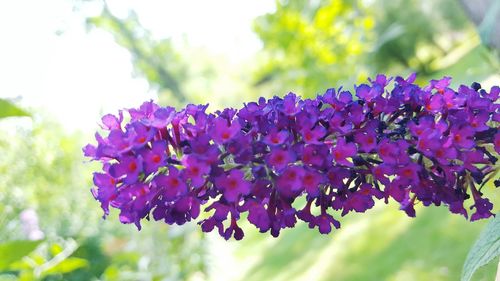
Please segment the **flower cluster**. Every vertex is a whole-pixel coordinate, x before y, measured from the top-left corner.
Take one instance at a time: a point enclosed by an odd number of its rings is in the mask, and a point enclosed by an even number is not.
[[[450,77],[432,81],[423,88],[414,84],[415,76],[390,78],[379,74],[375,79],[355,87],[354,93],[340,89],[331,89],[314,99],[302,99],[291,92],[282,98],[261,99],[246,104],[239,110],[229,108],[207,114],[207,105],[189,105],[179,111],[171,107],[160,107],[152,102],[146,102],[137,109],[130,109],[102,117],[102,126],[108,136],[96,134],[97,144],[84,147],[84,155],[103,163],[103,170],[94,174],[93,196],[99,201],[106,217],[110,206],[119,209],[121,223],[135,223],[140,230],[142,219],[162,220],[169,224],[182,224],[200,216],[201,206],[207,213],[199,223],[203,231],[209,232],[215,229],[226,239],[233,237],[238,240],[244,236],[240,220],[243,216],[260,231],[277,237],[282,229],[295,226],[298,218],[325,235],[341,224],[331,215],[336,210],[342,217],[350,212],[363,212],[373,207],[376,200],[396,200],[409,217],[415,216],[414,205],[446,205],[452,213],[469,217],[466,207],[470,207],[470,220],[492,217],[492,204],[480,191],[486,182],[493,179],[499,185],[496,163],[500,147],[500,106],[498,102],[500,87],[494,86],[489,92],[474,82],[471,87],[461,86],[456,90],[449,88]],[[123,112],[128,113],[125,123]]]

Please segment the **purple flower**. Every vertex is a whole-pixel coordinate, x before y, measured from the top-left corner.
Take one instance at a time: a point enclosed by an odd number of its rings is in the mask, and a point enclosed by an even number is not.
[[[350,92],[346,91],[341,91],[341,89],[339,89],[339,91],[336,95],[335,89],[331,88],[333,89],[328,89],[324,95],[317,98],[328,104],[332,107],[332,109],[338,110],[342,110],[346,105],[352,102],[352,95]]]
[[[356,87],[356,96],[361,99],[369,102],[380,95],[383,91],[383,86],[376,84],[375,83],[373,87],[371,87],[365,84],[362,84]],[[382,82],[382,79],[380,79],[380,82]]]
[[[458,155],[457,150],[453,147],[449,147],[447,148],[443,146],[438,146],[433,152],[433,154],[436,159],[439,163],[443,165],[447,165],[451,160],[456,159]]]
[[[151,101],[144,102],[141,106],[137,109],[132,108],[128,110],[129,115],[130,114],[132,121],[138,120],[149,119],[149,117],[153,115],[155,111],[160,107],[156,104],[151,100]]]
[[[345,114],[341,112],[336,112],[330,117],[329,122],[329,126],[334,130],[339,132],[340,133],[346,133],[352,130],[353,124],[347,120]]]
[[[277,170],[282,170],[288,166],[288,164],[295,160],[293,154],[289,151],[284,149],[278,148],[276,149],[272,149],[267,158],[267,160],[271,167],[272,167]]]
[[[280,175],[276,181],[276,187],[280,194],[285,197],[290,198],[296,196],[303,190],[303,185],[302,178],[304,174],[304,170],[297,166],[291,166],[284,170],[284,172]]]
[[[345,168],[339,167],[333,167],[328,170],[328,171],[326,175],[329,183],[332,187],[339,189],[344,186],[344,180],[350,177],[350,171]]]
[[[233,236],[236,240],[240,240],[244,237],[244,233],[242,229],[237,225],[236,219],[232,218],[231,221],[230,225],[222,234],[221,230],[219,233],[227,240],[228,240]]]
[[[473,207],[476,211],[472,214],[471,219],[471,221],[473,221],[481,219],[488,218],[494,215],[491,211],[493,209],[493,205],[488,199],[484,198],[481,198],[478,194],[474,199],[475,203],[471,206],[471,210]]]
[[[234,202],[238,200],[239,196],[248,194],[250,190],[251,184],[244,179],[244,173],[239,170],[231,170],[229,174],[220,176],[214,180],[217,187],[221,190],[225,199],[229,202]]]
[[[383,163],[381,164],[373,167],[371,171],[374,177],[374,179],[378,181],[384,185],[388,185],[390,182],[389,178],[387,176],[391,175],[395,172],[394,171],[390,165]]]
[[[298,113],[300,112],[300,107],[297,106],[298,98],[295,94],[290,92],[290,93],[285,96],[283,100],[282,110],[285,115],[289,116],[293,116]]]
[[[168,125],[172,122],[175,117],[175,109],[172,107],[166,107],[164,108],[160,108],[155,111],[152,116],[146,123],[147,125],[148,123],[153,127],[159,129],[165,128]]]
[[[324,177],[319,173],[313,170],[306,170],[302,178],[303,185],[308,195],[312,197],[316,197],[319,196],[320,192],[319,185],[323,183],[324,181]]]
[[[144,169],[145,173],[149,174],[157,171],[159,167],[165,166],[166,162],[166,156],[167,143],[164,141],[157,141],[152,144],[151,149],[147,149],[143,151],[142,155],[144,164]]]
[[[418,183],[419,179],[418,173],[421,167],[417,164],[411,163],[399,168],[396,174],[397,174],[400,183],[413,184],[414,184]]]
[[[415,137],[419,138],[423,136],[428,131],[434,129],[435,125],[434,118],[431,116],[427,115],[419,119],[419,123],[418,124],[413,121],[409,122],[408,128],[410,129],[411,134]]]
[[[324,145],[320,146],[314,145],[306,145],[308,146],[304,146],[301,152],[303,164],[314,166],[316,167],[320,167],[324,164],[325,160],[329,159],[328,154],[328,148]]]
[[[473,139],[474,131],[470,126],[464,125],[464,126],[457,127],[459,126],[454,126],[452,127],[450,132],[449,143],[453,144],[455,146],[460,149],[461,148],[468,149],[472,148],[475,144]]]
[[[433,129],[428,129],[418,139],[416,147],[419,151],[423,152],[426,156],[428,156],[432,155],[432,152],[439,149],[441,146],[441,142],[440,137],[441,137],[438,131]]]
[[[264,232],[268,231],[271,225],[271,220],[266,210],[263,205],[259,204],[256,200],[251,200],[246,203],[245,207],[248,211],[248,221],[254,225],[258,228],[260,232]]]
[[[136,148],[141,148],[145,146],[152,138],[156,132],[154,128],[150,128],[138,122],[135,122],[130,124],[130,125],[127,129],[128,136],[132,139],[132,145]]]
[[[185,168],[183,175],[184,175],[184,178],[190,180],[191,185],[196,188],[201,187],[205,182],[205,177],[210,171],[210,166],[202,160],[192,155],[187,155],[183,157],[182,162]]]
[[[410,217],[414,217],[416,216],[416,212],[414,208],[414,201],[415,197],[411,198],[405,198],[405,199],[401,204],[400,210],[402,210]]]
[[[376,80],[373,80],[369,78],[368,79],[371,83],[375,85],[375,84],[383,88],[388,85],[388,83],[393,79],[391,78],[388,79],[385,75],[381,74],[378,74],[375,79]]]
[[[437,113],[441,111],[444,105],[444,100],[442,96],[440,95],[432,95],[426,100],[425,105],[425,109],[428,111],[435,113]]]
[[[409,146],[407,142],[403,140],[399,140],[396,142],[392,142],[388,139],[383,139],[378,146],[378,155],[385,163],[390,164],[404,164],[410,161],[407,152],[406,152]]]
[[[319,144],[323,143],[319,140],[326,135],[326,129],[321,126],[316,126],[315,128],[311,129],[307,128],[307,127],[302,129],[301,132],[304,142],[308,144]]]
[[[116,197],[116,191],[117,193],[116,186],[117,182],[115,178],[106,173],[99,173],[95,172],[93,178],[94,185],[98,188],[91,190],[93,195],[95,199],[101,202],[101,207],[104,212],[104,217],[109,215],[109,202]]]
[[[119,113],[118,117],[114,115],[110,114],[107,114],[103,116],[101,120],[102,120],[103,125],[102,128],[108,130],[121,130],[121,123],[123,120],[123,116],[122,111],[119,111]]]
[[[440,94],[444,93],[444,90],[450,85],[451,81],[451,77],[443,77],[442,79],[436,80],[432,80],[430,81],[430,85],[425,88],[424,90],[430,90],[434,89]]]
[[[143,165],[142,157],[140,156],[135,157],[131,156],[126,156],[119,158],[119,163],[111,165],[109,172],[112,177],[116,178],[120,178],[123,176],[125,176],[123,180],[125,184],[131,184],[137,182],[139,175],[142,171]]]
[[[130,185],[122,186],[118,192],[117,198],[113,200],[111,204],[112,206],[120,209],[119,219],[121,222],[126,224],[133,223],[137,226],[138,229],[141,229],[140,221],[149,213],[149,206],[148,202],[151,200],[154,195],[148,185],[141,183],[136,183]]]
[[[373,207],[375,203],[372,197],[377,194],[377,190],[374,189],[371,185],[367,184],[363,184],[358,190],[353,192],[349,191],[346,193],[344,197],[338,197],[332,202],[332,206],[336,209],[343,209],[341,215],[344,216],[350,211],[363,212]]]
[[[442,96],[445,107],[449,110],[452,109],[458,109],[464,106],[465,100],[466,102],[466,98],[463,94],[458,94],[451,90],[446,90]]]
[[[366,118],[364,110],[364,107],[357,103],[352,103],[354,104],[350,104],[350,105],[347,118],[349,120],[356,126],[360,126],[362,122],[366,120],[365,118]]]
[[[195,198],[190,196],[186,197],[182,197],[176,201],[171,205],[165,209],[164,219],[166,223],[171,224],[176,224],[181,225],[198,217],[200,212],[200,202]]]
[[[467,218],[468,216],[466,209],[463,206],[463,202],[460,200],[459,200],[449,203],[449,209],[452,213],[456,214],[460,214]]]
[[[275,129],[272,129],[270,133],[264,137],[264,143],[271,146],[275,146],[283,144],[287,139],[289,135],[287,131],[279,131]]]
[[[483,111],[476,114],[476,115],[469,113],[468,118],[468,122],[474,131],[479,132],[484,131],[489,129],[489,127],[486,123],[489,121],[490,117],[488,112]]]
[[[335,162],[341,165],[349,166],[353,166],[353,165],[347,158],[351,157],[355,155],[356,155],[357,151],[355,144],[351,143],[346,143],[344,139],[340,138],[340,140],[339,138],[336,145],[332,150],[333,160],[334,158]]]
[[[244,238],[241,221],[246,219],[261,232],[268,232],[276,238],[284,228],[294,227],[299,219],[325,235],[341,225],[333,216],[339,212],[343,216],[353,212],[364,212],[374,206],[376,201],[394,199],[408,216],[415,217],[415,204],[445,206],[452,212],[474,220],[492,217],[493,204],[480,192],[488,180],[496,178],[500,136],[496,122],[500,122],[499,87],[494,87],[488,92],[476,84],[450,89],[450,77],[432,81],[423,88],[415,84],[415,73],[406,78],[392,78],[381,75],[355,87],[356,101],[349,91],[331,88],[318,98],[304,100],[294,94],[246,103],[240,110],[230,108],[206,114],[207,105],[189,105],[178,111],[171,107],[160,107],[150,100],[136,109],[120,110],[117,115],[106,114],[102,119],[103,134],[95,134],[96,143],[83,147],[84,155],[102,164],[102,172],[94,173],[93,197],[100,203],[106,217],[112,208],[118,209],[120,222],[133,223],[140,229],[142,220],[151,218],[170,224],[180,225],[197,218],[202,210],[212,213],[198,223],[205,232],[216,230],[225,240],[233,237],[237,240]]]
[[[323,234],[329,234],[331,231],[331,225],[333,225],[336,229],[340,228],[340,223],[336,220],[330,215],[326,213],[323,213],[316,218],[315,221],[314,225],[319,227],[318,228],[320,233]]]
[[[133,145],[128,134],[125,133],[120,130],[111,130],[109,134],[107,139],[105,140],[98,134],[96,134],[96,138],[98,142],[98,144],[96,152],[96,156],[101,156],[112,158],[119,156],[128,152],[131,150]]]
[[[173,201],[178,198],[178,197],[187,193],[187,186],[180,175],[180,173],[177,168],[171,166],[168,170],[168,175],[160,175],[156,176],[153,180],[153,185],[162,190],[161,194],[166,201]]]
[[[215,142],[219,144],[222,144],[227,142],[233,138],[240,130],[240,126],[237,122],[233,122],[231,125],[226,119],[222,118],[218,118],[214,120],[214,122],[213,137]]]
[[[484,153],[480,151],[466,151],[462,153],[463,166],[469,170],[470,171],[477,171],[477,167],[474,165],[481,164],[486,164],[490,162],[485,158],[485,157]]]
[[[360,146],[360,151],[366,152],[370,152],[377,147],[376,135],[374,131],[369,131],[368,133],[364,132],[358,132],[355,136],[356,143]]]

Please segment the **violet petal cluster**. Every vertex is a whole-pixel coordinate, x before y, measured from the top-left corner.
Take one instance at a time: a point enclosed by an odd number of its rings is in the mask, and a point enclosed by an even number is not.
[[[301,219],[324,235],[341,226],[334,214],[346,215],[350,212],[364,212],[373,207],[377,200],[395,200],[409,217],[415,216],[414,205],[446,205],[452,213],[460,214],[473,221],[492,216],[493,204],[481,193],[481,188],[492,179],[499,186],[497,160],[500,149],[500,106],[498,102],[500,87],[496,86],[487,91],[477,83],[454,90],[449,87],[450,77],[434,80],[422,88],[415,84],[415,74],[406,79],[399,77],[392,79],[380,74],[368,84],[356,85],[354,93],[341,89],[331,89],[313,99],[302,99],[294,94],[251,102],[238,109],[229,108],[213,113],[207,113],[207,105],[189,105],[179,111],[171,107],[161,107],[150,100],[136,109],[121,110],[118,115],[107,115],[101,118],[106,135],[96,134],[97,145],[86,145],[84,155],[104,164],[102,171],[94,173],[93,195],[108,216],[110,207],[120,210],[121,223],[133,223],[140,229],[142,219],[152,219],[180,225],[199,217],[202,207],[206,213],[198,223],[205,232],[216,230],[225,238],[243,239],[241,219],[245,219],[261,232],[269,232],[276,237],[282,229],[292,227]]]

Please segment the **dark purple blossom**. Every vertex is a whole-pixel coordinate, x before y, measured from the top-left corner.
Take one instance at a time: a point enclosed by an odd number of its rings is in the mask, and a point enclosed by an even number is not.
[[[449,142],[459,149],[461,148],[468,149],[474,147],[475,143],[473,139],[474,133],[474,131],[472,127],[468,125],[464,125],[462,126],[453,126],[451,129],[449,138]]]
[[[244,174],[241,170],[232,169],[228,175],[222,175],[215,179],[215,184],[222,192],[225,199],[229,202],[236,202],[241,195],[245,195],[249,193],[251,184],[244,179]]]
[[[185,167],[183,174],[186,180],[190,180],[190,184],[194,187],[198,187],[202,186],[205,182],[205,176],[210,172],[210,166],[201,159],[196,156],[192,155],[185,155],[181,162]]]
[[[264,206],[257,201],[253,200],[249,200],[246,204],[245,209],[248,210],[248,221],[254,225],[258,228],[260,232],[264,232],[268,231],[271,225],[271,221],[268,213]]]
[[[328,213],[324,213],[316,217],[314,221],[314,225],[318,227],[320,233],[323,234],[329,234],[332,230],[331,226],[333,225],[336,229],[340,228],[340,223],[336,220],[329,214]]]
[[[347,166],[353,166],[352,162],[350,162],[348,158],[352,157],[352,156],[356,155],[357,151],[356,146],[354,143],[346,143],[344,139],[340,138],[337,142],[336,147],[332,148],[331,152],[336,163]]]
[[[312,128],[305,127],[300,131],[302,135],[302,137],[305,143],[310,144],[319,144],[323,143],[319,140],[326,134],[326,130],[325,128],[321,126],[317,126],[317,127],[310,129]]]
[[[294,93],[289,93],[284,97],[282,105],[282,112],[287,116],[293,116],[300,112],[300,108],[297,103],[299,99],[298,98]]]
[[[414,84],[415,77],[414,73],[407,78],[379,75],[369,83],[356,86],[354,94],[341,88],[331,89],[314,99],[302,99],[294,93],[248,103],[238,110],[230,108],[207,114],[207,105],[189,105],[179,111],[171,107],[160,107],[150,100],[136,109],[121,110],[117,115],[104,115],[101,127],[106,132],[95,134],[97,144],[89,144],[83,148],[85,156],[102,163],[102,172],[94,173],[92,193],[107,217],[111,208],[119,209],[120,222],[134,224],[140,229],[142,220],[152,218],[170,224],[180,225],[197,218],[202,210],[212,213],[199,222],[204,232],[215,230],[224,238],[242,239],[244,235],[240,220],[245,218],[260,231],[277,237],[283,228],[294,227],[299,219],[325,235],[341,225],[333,216],[343,216],[353,212],[364,212],[372,208],[377,200],[395,200],[409,217],[417,216],[414,205],[444,205],[452,212],[474,220],[491,217],[494,205],[480,192],[488,180],[498,180],[498,154],[500,150],[500,106],[498,102],[500,87],[495,86],[488,92],[476,83],[469,87],[462,85],[456,90],[450,89],[450,77],[432,81],[425,88]]]
[[[130,156],[125,156],[120,158],[118,163],[112,165],[109,170],[111,176],[115,178],[119,178],[124,177],[123,182],[129,184],[137,182],[139,175],[142,171],[143,164],[142,158],[140,155],[136,157]]]
[[[216,118],[214,121],[213,138],[216,143],[221,144],[225,143],[232,139],[240,130],[240,126],[237,122],[233,122],[232,124],[224,118]]]
[[[360,151],[369,153],[370,152],[377,147],[376,132],[371,130],[368,132],[359,132],[355,134],[355,139],[360,148]]]
[[[264,137],[264,143],[270,146],[275,146],[283,144],[288,138],[289,134],[287,131],[279,131],[274,128],[273,128],[269,134]]]
[[[267,158],[267,160],[270,166],[277,170],[282,170],[288,166],[288,164],[294,160],[294,156],[289,150],[278,148],[274,149],[272,149]]]
[[[149,174],[157,171],[159,167],[165,166],[166,162],[167,154],[166,156],[167,143],[164,141],[157,141],[152,143],[151,148],[145,149],[143,153],[142,152],[142,156],[144,163],[144,169],[145,173]]]
[[[116,197],[116,183],[117,183],[116,179],[112,177],[106,173],[99,173],[95,172],[93,179],[94,185],[98,188],[94,188],[91,190],[95,199],[101,202],[101,206],[104,212],[104,216],[107,216],[109,213],[109,202]]]
[[[173,201],[180,196],[187,194],[187,185],[180,176],[180,172],[176,168],[171,166],[168,170],[168,175],[159,175],[154,178],[153,181],[154,186],[161,190],[160,193],[165,201]]]
[[[316,197],[320,195],[320,186],[324,181],[324,175],[313,170],[306,170],[302,178],[302,183],[308,195],[312,197]]]
[[[325,162],[326,161],[330,161],[331,159],[328,155],[328,147],[325,145],[307,145],[302,148],[300,155],[302,155],[302,160],[304,164],[313,166],[318,167],[322,167]]]
[[[301,167],[297,166],[292,166],[284,170],[282,174],[277,178],[276,183],[276,188],[279,193],[283,196],[287,198],[292,198],[300,194],[303,190],[303,179],[304,171]]]

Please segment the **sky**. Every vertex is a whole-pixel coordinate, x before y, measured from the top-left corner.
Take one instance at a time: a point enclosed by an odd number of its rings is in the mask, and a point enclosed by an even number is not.
[[[63,124],[67,130],[95,131],[100,116],[105,113],[115,112],[119,109],[137,106],[147,99],[156,99],[156,93],[150,90],[147,81],[132,76],[133,69],[129,52],[117,45],[110,34],[101,30],[86,30],[84,22],[85,16],[97,15],[101,9],[98,0],[76,5],[74,0],[54,0],[46,1],[28,0],[6,1],[0,0],[0,98],[9,98],[25,108],[30,108]],[[169,0],[143,1],[115,0],[107,2],[112,12],[119,17],[126,16],[130,8],[136,11],[142,24],[157,37],[171,37],[175,41],[186,40],[192,47],[202,47],[213,53],[226,55],[229,60],[236,62],[248,59],[261,48],[261,43],[252,31],[252,22],[255,17],[274,10],[274,1],[259,0],[251,1],[211,0],[212,1],[194,0],[177,1]]]

